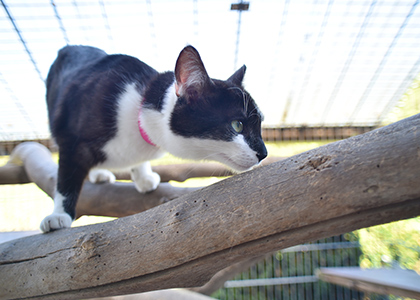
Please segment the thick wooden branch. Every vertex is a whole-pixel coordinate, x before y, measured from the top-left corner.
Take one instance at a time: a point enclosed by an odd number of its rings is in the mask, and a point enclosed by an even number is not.
[[[77,207],[77,217],[84,215],[93,215],[117,217],[122,217],[141,212],[176,198],[191,191],[197,190],[197,188],[178,188],[165,183],[160,184],[157,190],[145,195],[139,194],[132,183],[100,184],[93,184],[86,182],[83,188]],[[40,143],[27,142],[19,145],[15,148],[8,163],[0,169],[0,184],[11,184],[35,182],[39,187],[51,197],[53,197],[55,186],[57,170],[57,165],[53,162],[50,151]],[[158,166],[153,167],[155,172],[159,173],[164,183],[170,180],[183,181],[189,178],[197,177],[224,176],[232,175],[231,171],[222,165],[215,163],[186,164]],[[117,179],[130,179],[129,174],[117,174]],[[280,160],[282,158],[274,157],[265,160],[264,164]]]
[[[161,182],[168,182],[171,180],[182,182],[190,178],[207,177],[212,177],[229,176],[234,174],[229,169],[217,163],[186,163],[184,164],[160,165],[152,167],[154,171],[158,173],[161,177]],[[0,167],[0,184],[23,184],[32,182],[27,173],[24,165],[12,162],[10,162],[4,166]],[[26,142],[17,146],[17,152],[21,146],[32,148],[36,153],[42,145],[30,142]],[[117,180],[131,180],[129,173],[116,173]],[[271,158],[266,160],[265,164],[279,160],[282,158]],[[36,155],[31,155],[31,157],[35,157]],[[13,153],[12,156],[17,154]]]
[[[206,283],[214,273],[237,262],[305,242],[354,230],[360,228],[420,215],[420,114],[392,125],[352,138],[315,149],[276,163],[234,176],[208,187],[188,194],[145,212],[106,223],[57,231],[47,234],[33,236],[0,245],[0,299],[29,299],[38,297],[44,299],[76,299],[134,293],[176,287],[195,287]]]
[[[32,182],[19,156],[23,154],[30,155],[30,159],[36,160],[39,156],[40,159],[48,159],[48,164],[51,164],[50,160],[50,156],[47,152],[47,148],[40,144],[31,142],[25,142],[16,147],[11,156],[11,160],[4,166],[0,167],[0,184],[23,184]],[[174,181],[183,182],[189,178],[229,176],[233,174],[231,170],[218,163],[182,163],[184,164],[161,165],[153,166],[153,170],[161,176],[161,181],[164,182]],[[284,159],[280,157],[267,157],[261,164],[265,165]],[[130,180],[130,175],[127,173],[117,173],[116,176],[118,180]],[[25,151],[21,149],[25,147]]]

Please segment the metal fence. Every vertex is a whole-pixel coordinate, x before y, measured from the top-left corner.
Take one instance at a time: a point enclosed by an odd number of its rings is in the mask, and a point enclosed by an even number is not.
[[[237,276],[233,280],[225,282],[225,286],[213,295],[216,299],[231,300],[250,300],[281,299],[294,300],[303,299],[307,300],[318,299],[342,299],[347,300],[364,299],[363,293],[319,281],[315,275],[316,270],[321,267],[359,266],[359,257],[362,253],[356,238],[352,233],[315,241],[310,243],[289,248],[279,251]]]

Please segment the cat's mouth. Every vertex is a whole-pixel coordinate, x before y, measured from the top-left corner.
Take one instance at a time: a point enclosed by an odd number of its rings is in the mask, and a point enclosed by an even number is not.
[[[219,155],[218,156],[222,159],[219,159],[219,161],[227,165],[231,168],[235,170],[235,171],[242,172],[250,170],[253,166],[257,165],[258,163],[251,162],[248,164],[244,164],[237,162],[231,158],[227,155],[223,153],[219,153]]]

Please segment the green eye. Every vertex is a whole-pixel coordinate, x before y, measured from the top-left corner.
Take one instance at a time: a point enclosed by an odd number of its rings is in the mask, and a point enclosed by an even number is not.
[[[231,124],[232,128],[236,131],[234,132],[241,133],[243,130],[243,123],[241,121],[235,120],[236,121],[232,121]]]

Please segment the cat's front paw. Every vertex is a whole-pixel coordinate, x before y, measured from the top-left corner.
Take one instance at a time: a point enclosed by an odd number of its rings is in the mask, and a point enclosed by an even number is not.
[[[54,230],[71,227],[72,221],[71,217],[66,213],[54,213],[44,218],[44,219],[41,223],[40,228],[42,232],[46,233]]]
[[[114,183],[116,179],[115,175],[110,171],[109,170],[101,169],[92,169],[91,171],[90,169],[89,175],[88,177],[90,182],[95,184],[96,183]]]
[[[154,172],[150,172],[152,173],[144,174],[141,176],[136,177],[136,175],[132,178],[136,188],[140,193],[146,193],[155,190],[158,186],[160,182],[161,178],[160,178],[159,174],[158,174]]]

